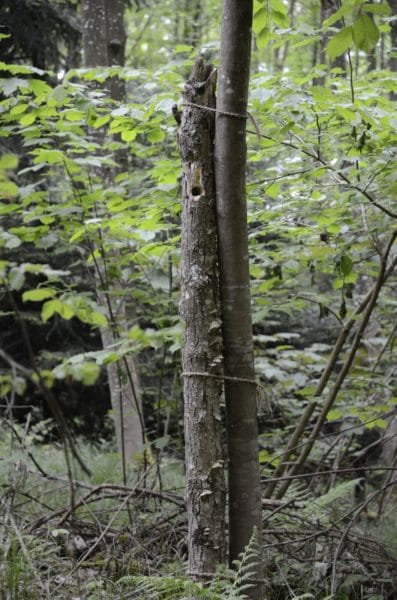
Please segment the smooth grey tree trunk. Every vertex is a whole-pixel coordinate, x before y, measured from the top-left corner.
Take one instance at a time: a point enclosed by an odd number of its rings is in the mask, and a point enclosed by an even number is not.
[[[251,34],[253,1],[223,0],[220,68],[219,72],[215,143],[215,163],[221,306],[223,326],[226,412],[229,467],[229,560],[236,559],[248,544],[256,528],[259,544],[262,526],[261,509],[261,496],[258,451],[257,407],[252,332],[246,200],[246,124],[251,46]],[[253,571],[253,587],[246,592],[253,598],[262,598],[262,560],[260,555]]]
[[[183,95],[183,107],[178,138],[183,168],[183,190],[181,267],[181,313],[185,326],[182,358],[183,368],[184,418],[186,466],[186,495],[188,519],[188,537],[189,575],[193,580],[206,581],[224,558],[224,535],[225,495],[221,438],[221,416],[220,401],[223,387],[222,366],[222,344],[217,267],[217,246],[213,152],[214,130],[214,112],[208,111],[204,107],[215,108],[215,89],[216,71],[198,59],[190,80],[186,83]]]
[[[121,455],[125,473],[127,459],[142,454],[144,442],[144,428],[137,357],[129,356],[107,366],[108,380],[118,448]],[[124,11],[124,0],[82,0],[84,65],[88,67],[122,65],[124,61],[125,34],[123,21]],[[105,349],[118,341],[121,332],[128,329],[125,295],[120,285],[109,280],[106,262],[108,258],[102,244],[100,250],[102,255],[97,264],[96,275],[97,296],[100,305],[104,307],[109,321],[109,326],[101,329],[102,344]],[[110,84],[110,95],[114,100],[121,101],[125,98],[124,82],[115,77]],[[102,178],[104,185],[114,177],[116,171],[108,169],[95,174]],[[95,136],[101,136],[100,132],[96,131]]]

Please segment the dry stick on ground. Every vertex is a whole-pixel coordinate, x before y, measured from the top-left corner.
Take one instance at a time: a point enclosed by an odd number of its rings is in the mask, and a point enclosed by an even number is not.
[[[123,485],[111,484],[102,484],[98,486],[94,486],[77,480],[73,480],[74,488],[80,488],[90,490],[88,491],[96,490],[97,492],[107,490],[118,492],[121,495],[155,498],[168,502],[182,508],[186,506],[183,498],[171,492],[161,492],[136,486],[133,489]],[[29,531],[33,531],[39,527],[57,517],[67,514],[67,519],[72,513],[69,507],[63,507],[44,517],[41,517],[29,525]],[[69,479],[64,477],[51,474],[44,475],[35,471],[27,471],[33,475],[38,475],[49,481],[59,481],[69,484]],[[66,519],[63,517],[60,523],[63,523]]]
[[[337,518],[337,520],[331,524],[326,526],[322,530],[319,526],[318,522],[309,524],[314,528],[312,532],[308,534],[279,542],[272,542],[263,546],[264,549],[282,546],[289,546],[293,544],[305,543],[318,537],[330,534],[336,535],[340,535],[340,530],[336,530],[337,524],[345,523],[347,519],[353,515],[355,515],[359,508],[361,513],[377,495],[384,493],[385,490],[395,484],[388,483],[383,486],[370,495],[363,503]],[[283,530],[279,528],[274,529],[265,529],[266,534],[273,534],[277,536],[290,533],[296,535],[296,529],[288,530]],[[380,543],[373,539],[374,544],[380,547],[383,547]],[[308,529],[306,521],[306,530]]]
[[[349,371],[367,324],[375,306],[381,287],[392,273],[397,263],[397,256],[387,269],[387,261],[393,244],[397,236],[397,230],[392,235],[381,258],[381,267],[375,284],[352,314],[340,332],[327,365],[319,381],[314,393],[314,397],[320,396],[328,382],[348,336],[356,321],[358,316],[366,309],[360,326],[354,340],[348,357],[326,402],[320,415],[316,426],[311,435],[299,460],[299,465],[303,464],[317,438],[318,434],[346,376]],[[283,461],[279,464],[274,473],[274,479],[285,471],[285,464],[296,448],[304,432],[317,405],[317,400],[309,402],[294,432],[286,450]],[[265,497],[270,497],[278,483],[271,481],[265,491]],[[279,491],[277,497],[281,498],[288,489],[289,483],[282,491],[281,496]]]
[[[130,494],[133,493],[133,496],[144,496],[161,499],[177,505],[181,507],[185,507],[185,503],[183,499],[164,492],[159,492],[152,490],[147,490],[143,488],[136,487],[132,489],[110,484],[102,484],[93,488],[81,499],[75,504],[75,509],[85,505],[89,502],[98,501],[103,498],[92,498],[92,497],[101,493],[105,490],[113,490],[120,495]],[[58,528],[71,516],[72,512],[69,508],[66,513],[58,523]]]
[[[333,386],[317,419],[317,421],[310,435],[297,460],[289,472],[290,476],[298,473],[303,465],[317,439],[328,414],[334,403],[345,379],[350,370],[357,351],[361,343],[362,337],[376,304],[387,274],[391,273],[397,264],[397,257],[395,257],[388,269],[387,262],[394,242],[397,236],[397,229],[392,235],[381,258],[381,264],[378,276],[372,291],[371,296],[354,339],[350,350],[346,360]],[[290,482],[286,481],[280,488],[277,494],[277,498],[281,499],[289,488]],[[323,378],[323,376],[319,383],[319,388]]]
[[[334,597],[336,592],[337,582],[336,577],[337,563],[338,559],[342,552],[344,542],[347,537],[350,530],[359,516],[377,496],[385,493],[387,489],[397,484],[397,482],[390,482],[392,483],[387,483],[379,490],[377,490],[368,496],[360,505],[356,507],[347,515],[344,516],[347,517],[351,516],[350,521],[343,532],[335,553],[332,566],[331,589],[331,597]]]
[[[127,507],[129,501],[137,491],[139,489],[139,485],[146,477],[148,473],[144,472],[141,477],[138,481],[135,487],[130,490],[125,499],[112,517],[104,529],[95,541],[95,542],[80,558],[73,567],[69,573],[59,585],[54,589],[54,594],[61,588],[65,585],[65,584],[72,576],[86,559],[92,554],[95,549],[100,543],[110,529],[112,525],[126,505]]]

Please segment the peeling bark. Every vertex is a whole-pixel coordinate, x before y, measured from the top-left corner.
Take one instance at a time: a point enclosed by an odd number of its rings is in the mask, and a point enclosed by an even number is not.
[[[185,322],[184,345],[182,358],[184,374],[183,382],[186,461],[186,494],[188,518],[189,572],[192,579],[205,581],[224,557],[224,514],[225,500],[221,438],[221,423],[220,400],[223,385],[222,374],[222,345],[217,270],[217,249],[213,157],[214,113],[190,104],[215,107],[215,69],[199,60],[196,64],[190,80],[186,83],[183,98],[184,103],[179,134],[179,145],[183,168],[182,255],[181,286],[181,315]]]

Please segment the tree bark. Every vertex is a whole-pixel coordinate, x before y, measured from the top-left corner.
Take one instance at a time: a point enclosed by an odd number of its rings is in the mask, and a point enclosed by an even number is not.
[[[224,558],[224,516],[225,496],[221,439],[221,419],[220,400],[223,386],[222,367],[222,343],[217,270],[217,248],[213,154],[214,128],[214,113],[199,106],[215,108],[215,70],[198,59],[190,80],[186,83],[183,96],[183,106],[179,136],[179,145],[183,168],[182,251],[181,288],[181,314],[185,324],[184,345],[182,356],[183,368],[184,412],[186,466],[186,494],[188,521],[189,575],[196,580],[205,582]]]
[[[126,37],[124,25],[124,16],[125,0],[105,0],[106,14],[106,25],[107,57],[109,66],[124,66],[125,56],[125,49]],[[125,81],[121,78],[115,77],[111,79],[110,88],[110,95],[113,100],[121,102],[125,102]]]
[[[215,161],[221,304],[224,347],[225,388],[229,466],[229,548],[230,560],[235,560],[247,545],[256,529],[259,543],[261,539],[261,497],[258,454],[257,410],[252,331],[245,182],[246,160],[246,121],[251,47],[252,1],[224,0],[222,17],[221,48],[215,143]],[[253,578],[254,586],[246,592],[253,598],[262,598],[261,582],[263,574],[261,560],[259,555]]]
[[[321,12],[320,14],[321,24],[339,9],[339,4],[337,0],[321,0]],[[320,51],[320,62],[325,64],[329,61],[326,53],[326,47],[330,37],[330,33],[324,33],[321,38],[319,47]],[[328,62],[331,69],[332,68],[338,67],[342,69],[342,76],[345,76],[346,72],[346,59],[344,54],[343,54]],[[316,79],[315,81],[316,85],[324,86],[325,82],[325,76]],[[343,20],[338,20],[333,26],[342,29],[343,27]]]
[[[391,50],[395,52],[390,53],[389,62],[389,69],[395,73],[397,70],[397,20],[395,19],[390,22],[390,32]],[[393,17],[397,17],[397,0],[389,0],[389,4],[391,8]],[[393,93],[394,100],[397,96],[397,93]]]
[[[108,381],[118,449],[121,454],[124,474],[126,467],[126,461],[142,452],[144,443],[144,428],[138,366],[136,356],[128,356],[107,366]],[[125,34],[123,21],[124,11],[124,0],[82,0],[83,22],[83,37],[84,65],[88,67],[123,65],[124,59]],[[107,262],[113,257],[107,256],[101,240],[100,259],[96,265],[96,290],[99,303],[105,308],[110,325],[101,330],[102,345],[105,349],[121,338],[121,332],[128,330],[127,313],[123,290],[108,278]],[[117,101],[125,100],[125,89],[123,81],[116,77],[110,81],[110,97]],[[102,179],[104,186],[110,185],[116,171],[107,169],[97,171],[96,176]],[[118,152],[119,165],[126,167],[126,163]],[[97,141],[102,134],[98,130],[93,133]]]
[[[197,48],[201,42],[202,16],[202,0],[185,0],[184,28],[183,43],[191,45],[195,48]]]

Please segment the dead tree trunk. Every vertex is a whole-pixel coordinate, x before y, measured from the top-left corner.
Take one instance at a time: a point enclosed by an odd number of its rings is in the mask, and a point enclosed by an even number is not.
[[[183,168],[182,253],[181,290],[181,314],[185,324],[183,362],[184,415],[186,459],[186,493],[188,520],[189,573],[192,578],[204,582],[224,558],[224,514],[225,500],[221,438],[220,399],[223,385],[222,374],[222,346],[217,269],[217,248],[213,159],[214,113],[204,109],[215,106],[215,69],[199,60],[196,64],[190,80],[186,83],[183,98],[183,106],[179,136],[179,145]]]

